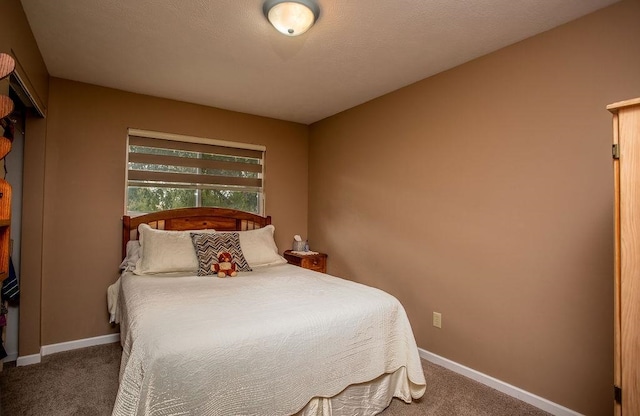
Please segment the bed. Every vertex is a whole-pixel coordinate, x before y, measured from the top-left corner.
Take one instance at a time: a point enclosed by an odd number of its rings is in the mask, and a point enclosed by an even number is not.
[[[404,309],[397,299],[380,290],[340,278],[286,264],[274,242],[271,218],[228,209],[188,208],[123,218],[123,274],[108,292],[111,318],[120,324],[122,353],[119,388],[112,415],[371,415],[382,412],[394,396],[408,403],[424,395],[425,381],[414,337]],[[207,274],[216,260],[214,255],[222,248],[232,253],[240,270],[236,277],[221,278]]]

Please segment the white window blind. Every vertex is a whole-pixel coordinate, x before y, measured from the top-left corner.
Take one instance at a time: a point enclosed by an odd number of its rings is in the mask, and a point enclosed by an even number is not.
[[[138,130],[129,132],[127,174],[127,212],[134,214],[192,206],[214,206],[237,209],[262,214],[263,201],[264,148],[257,146],[238,147],[243,144],[194,138],[164,134],[142,133]]]

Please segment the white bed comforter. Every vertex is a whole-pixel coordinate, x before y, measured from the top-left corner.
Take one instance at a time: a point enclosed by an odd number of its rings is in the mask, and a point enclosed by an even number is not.
[[[425,380],[412,330],[402,305],[392,296],[382,291],[353,282],[288,265],[258,268],[234,278],[198,277],[147,277],[125,274],[121,277],[120,308],[123,352],[120,373],[120,385],[112,415],[291,415],[301,410],[313,397],[333,397],[352,384],[366,382],[404,367],[412,398],[421,397],[425,390]]]

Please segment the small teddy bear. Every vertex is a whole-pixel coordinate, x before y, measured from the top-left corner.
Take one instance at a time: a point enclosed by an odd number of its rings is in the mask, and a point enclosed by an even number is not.
[[[228,276],[233,277],[237,275],[236,266],[231,254],[227,252],[220,252],[218,255],[218,263],[212,264],[211,269],[216,273],[218,277],[222,278]]]

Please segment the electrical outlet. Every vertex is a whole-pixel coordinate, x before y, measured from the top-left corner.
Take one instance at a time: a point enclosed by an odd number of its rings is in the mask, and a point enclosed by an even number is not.
[[[441,313],[435,312],[433,312],[433,326],[438,328],[442,328],[442,317]]]

